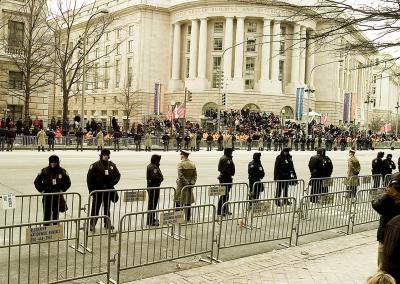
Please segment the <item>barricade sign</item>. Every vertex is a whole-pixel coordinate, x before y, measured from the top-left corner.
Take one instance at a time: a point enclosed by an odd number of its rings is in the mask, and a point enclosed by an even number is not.
[[[352,233],[355,226],[375,222],[379,220],[380,216],[372,207],[371,203],[377,195],[383,192],[384,188],[374,189],[362,190],[358,191],[353,205],[352,222]]]
[[[307,195],[330,193],[338,192],[347,190],[348,177],[328,177],[326,178],[312,178],[310,179],[308,184]]]
[[[340,228],[346,228],[345,233],[349,233],[352,204],[353,199],[355,199],[355,192],[349,191],[338,192],[312,195],[304,196],[300,201],[300,210],[303,218],[298,218],[298,222],[296,232],[296,245],[297,245],[299,237],[307,235]],[[331,200],[328,202],[321,200]]]
[[[0,249],[0,267],[1,283],[87,283],[94,283],[98,281],[109,283],[110,275],[110,238],[109,231],[103,229],[104,224],[108,223],[107,218],[103,216],[99,216],[100,230],[106,231],[98,236],[90,235],[88,238],[88,246],[95,252],[91,255],[81,254],[77,251],[70,248],[70,246],[78,243],[79,239],[80,229],[86,223],[91,222],[92,218],[65,219],[59,220],[54,225],[51,221],[12,225],[0,227],[0,229],[7,232],[7,235],[13,235],[12,232],[16,232],[14,239],[8,239]]]
[[[177,210],[179,211],[163,212],[160,215],[160,224],[165,225],[182,224],[184,221],[184,211],[182,210]]]
[[[16,199],[14,194],[10,193],[8,194],[4,194],[2,195],[3,205],[3,209],[6,210],[11,209],[15,209],[16,205]]]
[[[30,228],[32,227],[26,228],[26,242],[27,244],[43,242],[60,240],[64,238],[63,226],[59,225],[52,225],[48,226],[36,227]]]
[[[304,180],[297,179],[295,180],[279,180],[263,182],[258,182],[254,183],[253,187],[251,190],[249,199],[258,199],[254,196],[258,193],[259,197],[257,198],[262,199],[285,198],[287,197],[292,198],[299,200],[305,193],[305,184]]]
[[[148,265],[165,262],[198,255],[204,255],[212,258],[214,246],[215,214],[215,206],[211,205],[200,205],[196,206],[187,206],[177,209],[164,209],[145,212],[136,212],[127,214],[122,217],[119,223],[118,242],[117,265],[117,283],[123,283],[131,280],[131,269]],[[156,214],[163,218],[158,226],[148,226],[145,222],[147,218],[148,214]],[[176,224],[184,217],[186,222],[182,224]],[[214,216],[214,222],[209,222],[208,216]],[[173,238],[174,234],[180,236],[179,238]]]
[[[2,230],[1,227],[20,224],[42,222],[40,221],[60,220],[72,218],[79,218],[81,215],[81,196],[77,193],[50,193],[27,195],[4,195],[0,196],[3,203],[7,203],[8,210],[0,209],[0,247],[6,244],[6,239],[12,240],[17,239],[19,236],[13,231]],[[71,232],[64,232],[67,234]],[[7,235],[11,233],[14,235]]]
[[[210,186],[208,190],[208,196],[222,196],[226,194],[226,187],[224,186]]]
[[[123,201],[126,202],[130,202],[145,201],[146,199],[146,191],[142,190],[138,190],[140,191],[132,191],[124,192],[124,196]]]
[[[296,213],[296,198],[274,198],[272,199],[267,199],[240,201],[225,202],[224,207],[230,207],[231,215],[220,216],[220,220],[219,233],[217,241],[218,246],[217,259],[221,253],[221,249],[250,244],[287,239],[291,245],[292,235]]]

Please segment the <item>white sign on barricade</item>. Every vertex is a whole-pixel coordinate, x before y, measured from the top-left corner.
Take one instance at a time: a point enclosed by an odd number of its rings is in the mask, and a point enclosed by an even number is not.
[[[208,189],[208,196],[224,196],[226,193],[226,187],[224,186],[210,186]]]
[[[322,195],[320,198],[319,202],[321,205],[325,205],[334,204],[335,197],[336,196],[332,194],[328,194],[326,195]]]
[[[145,201],[146,199],[146,191],[142,190],[138,191],[132,191],[124,192],[123,201],[126,202],[130,202]]]
[[[26,228],[26,242],[27,244],[43,242],[54,241],[59,240],[64,238],[64,230],[62,225],[48,225],[50,226],[45,226],[30,228]]]
[[[3,205],[3,209],[7,210],[10,209],[15,209],[16,207],[16,199],[14,194],[10,193],[8,194],[6,194],[2,195]]]
[[[272,204],[271,206],[271,201],[267,201],[263,202],[256,202],[252,203],[251,208],[252,212],[254,216],[261,216],[269,214],[271,212]]]
[[[163,225],[167,225],[180,224],[184,223],[184,211],[182,210],[177,210],[179,211],[166,212],[162,212],[160,215],[160,223]]]

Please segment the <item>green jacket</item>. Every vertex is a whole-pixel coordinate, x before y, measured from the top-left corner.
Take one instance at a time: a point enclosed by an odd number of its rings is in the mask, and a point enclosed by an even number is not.
[[[194,199],[193,190],[190,188],[183,188],[186,186],[191,185],[195,185],[197,178],[197,173],[195,164],[191,160],[186,159],[181,161],[178,165],[178,171],[177,188],[175,194],[174,200],[181,205],[189,205],[194,203]]]
[[[353,156],[348,159],[348,170],[347,174],[346,185],[351,186],[359,186],[360,182],[359,181],[358,175],[360,172],[361,168],[360,164],[358,160],[355,156]]]

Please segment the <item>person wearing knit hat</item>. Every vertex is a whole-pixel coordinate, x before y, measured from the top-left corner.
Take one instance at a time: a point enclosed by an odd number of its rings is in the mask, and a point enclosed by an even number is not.
[[[35,188],[41,193],[60,193],[65,192],[69,189],[71,185],[71,181],[66,170],[60,167],[60,158],[56,155],[51,155],[49,158],[49,166],[42,169],[40,173],[37,176],[34,182]],[[58,220],[60,212],[64,212],[68,209],[65,200],[61,194],[59,195],[53,195],[43,196],[43,202],[44,221]]]
[[[393,175],[389,183],[382,194],[378,195],[372,202],[372,206],[375,211],[380,214],[380,218],[379,225],[377,232],[378,250],[378,264],[379,268],[381,267],[383,254],[385,234],[386,234],[386,226],[389,221],[394,217],[400,215],[400,173],[398,172]]]

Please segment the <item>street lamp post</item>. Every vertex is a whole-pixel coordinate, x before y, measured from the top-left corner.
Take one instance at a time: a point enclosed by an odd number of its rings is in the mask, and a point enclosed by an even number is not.
[[[397,101],[397,103],[395,107],[396,109],[396,138],[397,140],[398,132],[398,114],[400,106],[399,101]]]
[[[368,133],[369,127],[369,123],[368,125],[369,119],[369,107],[370,103],[373,103],[374,101],[375,100],[371,98],[371,94],[368,93],[367,96],[366,100],[363,102],[367,104],[366,122],[365,129],[366,129],[366,133]]]
[[[82,39],[83,41],[83,59],[82,72],[83,72],[82,77],[82,81],[81,102],[81,127],[83,127],[84,123],[84,101],[85,93],[86,85],[85,87],[86,81],[86,54],[87,34],[90,22],[96,15],[103,14],[108,14],[109,12],[108,10],[104,9],[101,10],[91,15],[87,22]]]
[[[285,123],[284,125],[285,120],[284,119],[285,113],[285,109],[282,109],[281,112],[281,134],[283,137],[283,130]]]
[[[339,60],[332,61],[320,64],[313,67],[310,71],[308,78],[308,83],[306,86],[305,92],[308,94],[307,101],[307,119],[306,123],[307,129],[307,137],[309,134],[309,117],[310,103],[310,99],[311,93],[314,93],[315,91],[316,90],[312,88],[314,87],[310,85],[310,80],[313,72],[316,68],[334,63],[338,62],[340,63],[344,61],[343,59],[339,59]]]

